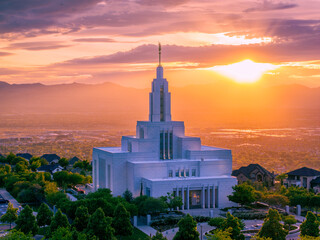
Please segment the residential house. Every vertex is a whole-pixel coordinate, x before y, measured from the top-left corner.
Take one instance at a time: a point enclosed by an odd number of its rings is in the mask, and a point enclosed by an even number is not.
[[[320,177],[318,177],[310,181],[311,187],[316,193],[320,193]]]
[[[40,157],[41,158],[42,158],[47,160],[49,164],[57,164],[59,162],[60,158],[57,154],[45,154]]]
[[[50,172],[48,173],[53,174],[55,173],[63,170],[63,166],[62,168],[59,164],[50,164],[48,165],[44,165],[38,168],[37,169],[38,172]]]
[[[30,161],[30,159],[34,156],[29,153],[19,153],[17,154],[16,155],[16,156],[21,157],[29,161]]]
[[[267,186],[271,186],[275,184],[274,183],[275,178],[274,174],[270,172],[258,164],[251,164],[247,166],[239,168],[240,169],[232,171],[232,176],[238,177],[237,178],[239,183],[242,183],[247,181],[256,182],[261,182],[267,185]]]
[[[320,177],[320,171],[317,171],[317,170],[305,167],[303,167],[287,173],[288,176],[284,183],[287,187],[293,186],[297,186],[307,188],[308,190],[312,187],[311,185],[311,181],[316,179],[316,178]],[[312,183],[315,184],[315,182]]]

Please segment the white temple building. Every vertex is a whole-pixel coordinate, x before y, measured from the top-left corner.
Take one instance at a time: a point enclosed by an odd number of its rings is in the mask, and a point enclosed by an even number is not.
[[[103,188],[109,188],[115,196],[123,194],[127,189],[132,192],[134,197],[141,194],[156,197],[165,196],[169,192],[182,197],[183,203],[182,209],[201,208],[222,208],[234,205],[226,197],[232,193],[232,186],[237,185],[237,179],[231,176],[232,170],[232,150],[201,145],[201,138],[185,136],[184,121],[171,121],[171,95],[168,89],[168,82],[163,76],[163,68],[161,64],[161,49],[159,45],[159,65],[156,71],[156,77],[152,83],[152,90],[149,96],[149,121],[137,121],[136,136],[122,136],[121,147],[101,147],[93,149],[93,179],[94,189]]]

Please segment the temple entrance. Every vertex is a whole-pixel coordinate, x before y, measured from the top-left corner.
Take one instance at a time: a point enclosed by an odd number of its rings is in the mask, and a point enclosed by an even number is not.
[[[201,190],[190,190],[189,201],[190,209],[199,208],[201,208]]]

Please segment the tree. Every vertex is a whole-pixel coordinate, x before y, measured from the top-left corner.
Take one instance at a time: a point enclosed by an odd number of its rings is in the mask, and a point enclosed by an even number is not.
[[[246,183],[244,183],[242,184],[236,185],[232,187],[234,191],[233,191],[232,195],[230,195],[229,194],[228,199],[233,202],[238,203],[241,205],[249,205],[255,201],[256,201],[256,198],[254,192],[254,188]]]
[[[105,217],[105,215],[102,209],[98,208],[91,216],[87,227],[89,235],[93,235],[97,237],[100,240],[110,240],[114,239],[114,230],[111,226],[112,218],[108,217]]]
[[[69,162],[68,159],[67,159],[63,157],[64,158],[62,158],[58,161],[59,165],[63,167],[64,169],[67,165],[68,167]]]
[[[132,191],[131,193],[128,189],[123,193],[123,197],[127,202],[131,203],[133,200]]]
[[[300,225],[301,234],[302,236],[306,236],[319,237],[319,222],[318,222],[316,217],[313,213],[309,211],[307,214],[305,221]]]
[[[19,208],[13,208],[13,206],[11,202],[9,202],[8,205],[7,209],[5,214],[1,216],[1,222],[5,222],[10,224],[10,230],[11,228],[12,223],[16,221],[18,217],[17,213],[18,209]]]
[[[242,229],[244,229],[244,225],[242,221],[228,212],[226,216],[226,219],[222,222],[221,227],[222,230],[227,230],[231,228],[231,238],[233,239],[240,240],[244,240],[244,236],[241,232]]]
[[[231,236],[231,232],[232,230],[233,229],[229,228],[226,230],[217,229],[215,232],[214,230],[214,234],[211,234],[208,236],[207,237],[208,240],[232,240]]]
[[[173,240],[199,240],[199,233],[197,230],[197,222],[193,219],[191,215],[188,214],[178,222],[179,230],[174,237]]]
[[[38,213],[36,217],[38,226],[43,227],[41,226],[49,225],[51,222],[52,216],[53,218],[53,213],[45,203],[42,203],[40,206]]]
[[[64,228],[69,228],[70,226],[69,222],[68,221],[67,216],[63,214],[62,213],[60,209],[57,210],[59,211],[57,211],[52,219],[50,226],[50,232],[51,234],[56,230],[61,227]]]
[[[284,221],[285,225],[288,225],[288,229],[289,231],[291,230],[291,226],[292,224],[296,224],[297,222],[297,221],[293,215],[287,215],[289,216],[285,216],[283,219],[283,223]]]
[[[283,185],[284,180],[289,176],[285,173],[282,174],[280,174],[276,176],[276,180],[280,181],[281,185]]]
[[[34,239],[31,235],[31,234],[26,235],[22,232],[14,230],[12,231],[6,235],[2,237],[1,238],[1,239],[6,240],[34,240]]]
[[[39,168],[41,166],[41,162],[39,160],[37,161],[33,161],[32,164],[29,165],[29,169],[33,170],[31,171],[36,171],[38,167]]]
[[[268,238],[268,237],[274,240],[285,240],[288,233],[288,231],[284,229],[282,224],[280,222],[280,216],[277,210],[273,209],[269,209],[268,213],[260,230],[258,234],[259,237],[264,237]]]
[[[269,195],[265,195],[262,200],[264,202],[272,206],[281,207],[283,207],[289,204],[289,199],[285,196],[278,194],[271,194]]]
[[[38,229],[38,227],[36,223],[36,218],[33,214],[33,212],[29,205],[26,205],[22,211],[20,213],[17,220],[16,221],[16,229],[26,234],[30,233],[30,232],[34,235],[37,233]]]
[[[157,231],[155,235],[152,237],[151,236],[151,240],[167,240],[167,238],[162,235],[163,234]]]
[[[116,207],[116,208],[114,212],[114,216],[112,224],[112,226],[115,230],[115,235],[126,236],[132,235],[133,231],[133,227],[130,222],[130,215],[127,211],[123,205],[124,204],[119,203]]]
[[[84,206],[79,206],[76,211],[75,215],[75,219],[73,223],[74,227],[75,225],[76,230],[81,232],[87,227],[89,220],[90,216],[88,212],[88,208]]]
[[[149,197],[148,196],[144,202],[143,201],[142,208],[138,210],[141,212],[139,213],[144,214],[150,214],[164,212],[167,208],[167,204],[162,200],[158,198]]]
[[[180,209],[183,204],[182,199],[180,196],[175,196],[174,193],[169,193],[168,191],[167,196],[166,196],[162,198],[167,204],[169,208],[170,209],[172,210],[177,208],[178,206]]]

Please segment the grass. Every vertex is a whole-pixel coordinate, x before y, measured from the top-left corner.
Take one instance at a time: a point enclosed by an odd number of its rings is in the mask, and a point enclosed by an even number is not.
[[[130,236],[117,236],[115,237],[119,240],[134,240],[132,239],[139,240],[150,240],[149,236],[144,233],[138,229],[136,228],[133,229],[133,234]]]

